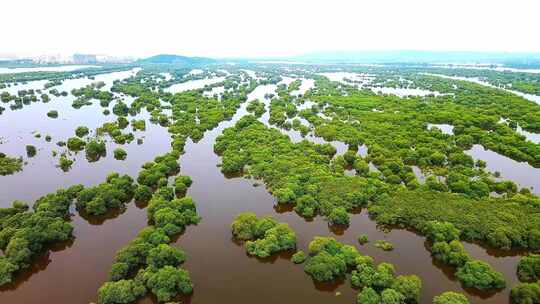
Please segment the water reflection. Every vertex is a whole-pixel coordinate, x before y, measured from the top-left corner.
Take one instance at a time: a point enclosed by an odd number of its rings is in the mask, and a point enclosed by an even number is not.
[[[493,172],[500,172],[502,177],[516,182],[521,187],[525,187],[531,189],[535,194],[540,195],[540,168],[535,168],[524,162],[519,162],[497,153],[488,149],[484,149],[484,147],[480,145],[474,145],[471,149],[464,152],[473,157],[475,161],[479,159],[486,161],[488,171]]]
[[[536,144],[540,144],[540,134],[536,133],[529,132],[525,130],[522,129],[521,126],[518,125],[516,131],[520,134],[524,136],[525,136],[526,140],[530,141]]]
[[[434,124],[428,123],[427,126],[428,130],[430,130],[434,128],[438,129],[444,134],[448,135],[452,135],[454,134],[453,129],[454,131],[454,127],[453,125],[445,124]]]

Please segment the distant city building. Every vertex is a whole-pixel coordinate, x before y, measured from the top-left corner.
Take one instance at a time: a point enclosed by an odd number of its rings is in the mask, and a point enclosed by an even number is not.
[[[73,63],[78,64],[94,64],[98,62],[97,57],[96,55],[90,54],[74,54],[73,57]]]
[[[71,55],[61,54],[45,54],[29,57],[20,57],[7,53],[0,53],[0,61],[17,61],[21,63],[25,62],[37,64],[86,64],[115,63],[128,63],[136,61],[137,58],[126,56],[113,56],[101,54],[75,54]]]
[[[71,58],[63,56],[60,54],[49,54],[47,55],[43,55],[33,58],[33,61],[36,63],[48,64],[53,63],[69,63],[71,60]]]

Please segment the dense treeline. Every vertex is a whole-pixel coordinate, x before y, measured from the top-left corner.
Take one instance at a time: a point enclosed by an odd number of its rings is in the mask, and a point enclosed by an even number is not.
[[[486,69],[449,69],[439,68],[437,69],[429,69],[428,71],[435,74],[440,74],[449,76],[453,76],[473,78],[479,78],[489,83],[494,86],[514,90],[521,92],[540,96],[540,75],[536,73],[519,72],[511,71],[497,71]]]
[[[466,240],[482,240],[495,247],[506,249],[513,247],[518,247],[536,249],[540,248],[540,205],[537,199],[518,194],[509,199],[503,198],[489,198],[478,200],[471,199],[459,194],[444,193],[429,191],[407,191],[403,190],[389,196],[385,196],[369,207],[370,214],[380,223],[388,225],[397,225],[411,227],[421,230],[426,226],[429,221],[442,221],[451,223],[461,231],[460,236]]]
[[[29,81],[42,80],[46,79],[50,81],[62,81],[68,79],[82,78],[86,77],[90,77],[101,74],[108,73],[123,71],[129,70],[134,67],[127,65],[111,65],[107,66],[85,69],[72,71],[60,72],[43,72],[45,71],[37,72],[13,73],[0,74],[0,83],[25,83]]]

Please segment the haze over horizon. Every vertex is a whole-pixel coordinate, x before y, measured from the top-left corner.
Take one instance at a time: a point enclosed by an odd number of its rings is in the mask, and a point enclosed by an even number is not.
[[[538,1],[516,0],[509,7],[507,1],[425,1],[421,0],[403,1],[352,1],[338,0],[329,5],[307,1],[276,1],[260,3],[237,0],[223,2],[206,0],[174,2],[159,0],[148,3],[141,1],[114,1],[97,0],[81,9],[77,1],[60,0],[50,1],[24,0],[3,2],[4,15],[0,20],[0,26],[5,29],[16,29],[3,32],[2,54],[16,54],[20,56],[34,56],[45,54],[95,53],[108,55],[145,57],[161,53],[181,54],[191,56],[226,57],[282,57],[314,52],[337,51],[410,50],[515,52],[540,52],[540,40],[533,38],[537,27],[536,16],[540,8]]]

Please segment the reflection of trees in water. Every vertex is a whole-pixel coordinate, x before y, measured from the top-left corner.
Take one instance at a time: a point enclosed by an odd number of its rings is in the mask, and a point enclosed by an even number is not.
[[[346,281],[346,277],[342,277],[331,282],[317,282],[313,280],[313,284],[316,290],[324,292],[334,292],[342,285],[344,285]]]
[[[294,210],[295,204],[291,203],[283,203],[279,204],[275,204],[273,207],[273,209],[276,213],[281,214],[282,214],[295,211]]]
[[[75,238],[74,236],[72,239],[62,242],[52,244],[49,249],[35,257],[32,261],[30,267],[20,271],[14,276],[14,279],[11,283],[0,286],[0,292],[16,290],[18,288],[30,279],[33,275],[38,273],[46,269],[48,265],[52,262],[51,256],[51,252],[59,252],[69,248],[74,244]]]
[[[193,298],[196,293],[196,290],[194,289],[192,294],[187,295],[181,294],[173,298],[169,303],[176,303],[191,304]],[[159,303],[156,296],[151,292],[148,292],[145,296],[137,301],[137,304],[155,304]]]
[[[118,217],[124,213],[127,209],[128,208],[124,206],[120,208],[109,209],[105,214],[101,215],[91,215],[86,212],[87,211],[81,210],[79,211],[79,215],[90,224],[93,225],[102,225],[105,221],[117,218]]]
[[[281,251],[274,254],[268,257],[263,258],[251,255],[249,255],[246,251],[246,256],[250,258],[250,259],[254,259],[263,264],[273,264],[277,261],[279,260],[283,260],[290,261],[292,255],[297,251],[293,250],[284,250],[286,251]]]
[[[349,228],[349,225],[337,224],[332,224],[328,223],[328,228],[330,232],[331,232],[335,235],[340,236],[344,235],[345,231]]]
[[[520,257],[526,255],[528,251],[523,249],[519,249],[513,248],[509,250],[505,250],[497,248],[487,246],[485,243],[477,241],[473,241],[471,242],[464,242],[465,247],[470,247],[465,244],[470,244],[474,246],[477,246],[478,248],[483,250],[490,256],[498,258],[513,257]]]

